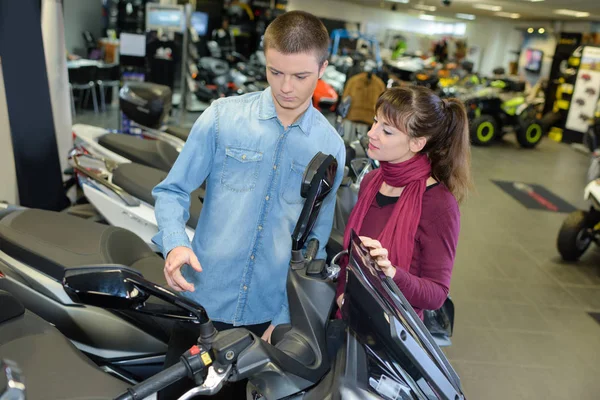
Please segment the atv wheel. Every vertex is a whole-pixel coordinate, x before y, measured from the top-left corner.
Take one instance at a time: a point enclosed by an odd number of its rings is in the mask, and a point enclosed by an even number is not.
[[[470,132],[471,140],[474,145],[483,146],[489,145],[498,134],[500,130],[496,121],[492,116],[488,115],[483,115],[474,119],[473,119],[470,125]]]
[[[589,212],[578,210],[568,215],[560,229],[557,241],[558,250],[564,261],[577,261],[590,245],[592,241],[592,236],[586,227],[586,220]]]
[[[545,132],[541,121],[537,119],[530,119],[525,121],[524,121],[517,127],[516,132],[517,139],[522,148],[534,148],[541,141],[543,137]]]

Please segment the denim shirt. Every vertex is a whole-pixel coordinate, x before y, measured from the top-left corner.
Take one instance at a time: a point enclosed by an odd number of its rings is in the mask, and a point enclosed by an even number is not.
[[[336,192],[342,180],[345,160],[345,146],[333,126],[311,104],[297,122],[285,129],[277,117],[271,91],[270,87],[266,91],[215,100],[197,120],[183,149],[167,177],[153,189],[159,232],[152,240],[166,256],[176,246],[191,247],[201,263],[203,271],[198,273],[186,264],[181,270],[186,280],[195,285],[195,291],[182,293],[205,307],[211,319],[239,326],[270,322],[276,325],[290,322],[286,283],[291,255],[291,236],[305,202],[300,193],[301,181],[305,168],[318,151],[333,155],[339,163],[333,189],[325,200],[311,235],[319,240],[319,258],[325,258],[325,249],[332,227]],[[189,193],[198,188],[206,179],[206,195],[192,244],[183,229],[189,217]]]

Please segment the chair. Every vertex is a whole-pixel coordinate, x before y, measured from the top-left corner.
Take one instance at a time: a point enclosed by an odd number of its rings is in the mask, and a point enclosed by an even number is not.
[[[102,111],[106,113],[106,109],[105,88],[107,87],[118,88],[120,85],[120,68],[118,64],[105,64],[99,66],[97,70],[96,82],[100,90],[100,95]],[[112,104],[112,96],[109,103]]]
[[[95,113],[98,113],[97,95],[95,85],[97,66],[93,65],[82,65],[80,66],[68,68],[69,80],[71,88],[71,93],[74,90],[79,90],[84,92],[84,96],[80,100],[80,108],[82,106],[91,91],[93,103]]]

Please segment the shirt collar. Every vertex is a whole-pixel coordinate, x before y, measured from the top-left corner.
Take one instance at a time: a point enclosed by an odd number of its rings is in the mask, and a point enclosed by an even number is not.
[[[272,95],[271,87],[267,87],[261,94],[259,106],[259,119],[264,120],[275,118],[277,118],[277,115]],[[298,126],[305,135],[309,135],[314,116],[316,111],[311,101],[306,111],[301,115],[300,119],[290,126]]]

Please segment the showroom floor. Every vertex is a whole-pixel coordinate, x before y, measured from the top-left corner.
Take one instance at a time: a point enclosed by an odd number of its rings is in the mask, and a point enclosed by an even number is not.
[[[597,399],[600,391],[600,325],[587,312],[600,310],[600,250],[592,247],[577,265],[561,264],[555,245],[558,231],[566,214],[562,213],[528,209],[499,188],[492,180],[514,181],[539,184],[577,208],[588,207],[582,199],[588,157],[569,146],[545,139],[536,150],[520,150],[510,134],[505,141],[488,148],[473,148],[473,169],[477,191],[462,207],[462,226],[451,290],[456,309],[455,329],[451,346],[444,349],[461,378],[467,399],[501,399]],[[75,121],[113,128],[118,127],[115,112],[96,115],[86,112],[75,117]],[[195,119],[195,115],[187,115],[188,125]]]

